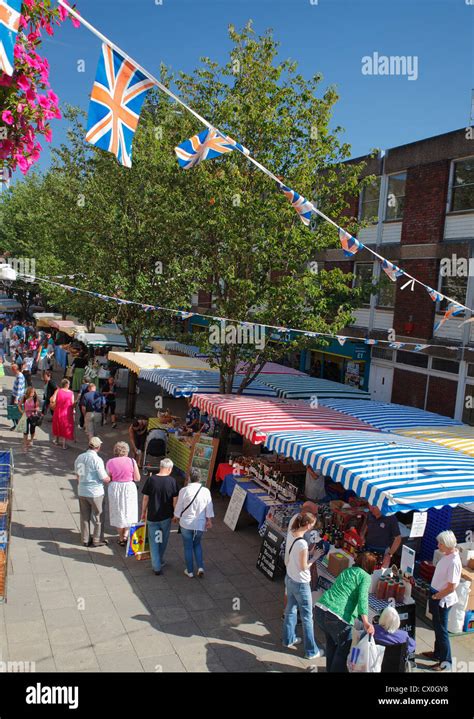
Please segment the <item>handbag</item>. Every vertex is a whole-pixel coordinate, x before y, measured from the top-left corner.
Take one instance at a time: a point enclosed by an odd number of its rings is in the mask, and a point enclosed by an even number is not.
[[[30,417],[30,422],[34,427],[38,427],[41,426],[43,420],[43,416],[40,411],[35,411]]]
[[[188,504],[182,511],[179,518],[180,518],[180,520],[183,515],[189,508],[194,502],[202,488],[202,485],[201,485],[192,500]],[[181,534],[181,528],[179,524],[178,527],[178,534]]]
[[[71,366],[66,367],[65,378],[71,379],[72,378],[74,373],[74,368]]]
[[[26,434],[27,426],[27,420],[26,413],[22,413],[22,415],[16,427],[16,431],[20,433]]]

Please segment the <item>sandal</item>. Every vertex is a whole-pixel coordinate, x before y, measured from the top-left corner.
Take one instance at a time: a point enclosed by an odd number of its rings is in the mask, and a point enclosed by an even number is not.
[[[127,540],[122,540],[118,539],[117,541],[118,545],[123,547],[126,546],[127,542]]]

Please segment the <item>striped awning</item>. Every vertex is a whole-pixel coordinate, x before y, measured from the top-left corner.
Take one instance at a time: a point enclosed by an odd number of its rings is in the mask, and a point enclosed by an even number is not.
[[[88,346],[106,346],[127,347],[127,339],[122,335],[115,334],[89,333],[80,332],[76,334],[74,339]]]
[[[405,429],[421,427],[461,426],[461,422],[438,414],[425,411],[417,408],[396,404],[370,401],[332,399],[322,399],[321,404],[353,417],[367,422],[378,429],[385,431],[394,431],[400,429]]]
[[[263,367],[258,377],[262,375],[285,375],[307,377],[309,376],[296,369],[272,362],[267,362]],[[247,367],[246,362],[239,362],[237,366],[236,373],[245,374]]]
[[[398,433],[416,439],[430,442],[464,453],[470,456],[474,457],[474,427],[465,425],[458,427],[450,426],[442,428],[421,428],[406,430],[399,430]]]
[[[269,449],[302,462],[343,485],[347,489],[379,508],[383,515],[412,511],[424,511],[432,507],[439,508],[447,505],[453,506],[474,501],[474,464],[471,459],[453,450],[393,434],[362,432],[284,432],[272,433],[267,436],[265,444]]]
[[[158,384],[167,392],[175,397],[189,397],[195,393],[216,394],[220,393],[220,378],[219,373],[210,371],[189,371],[149,369],[140,372],[139,378]],[[276,397],[276,391],[258,381],[254,382],[243,390],[243,394],[249,396],[265,396]],[[242,376],[235,376],[233,384],[233,392],[237,392],[243,380]]]
[[[209,355],[202,352],[198,346],[190,345],[185,344],[177,341],[169,341],[165,343],[167,353],[168,352],[176,352],[190,357],[207,358]]]
[[[263,442],[269,433],[287,430],[304,430],[308,431],[333,429],[340,430],[374,430],[374,428],[356,419],[346,417],[339,413],[324,407],[313,409],[303,402],[276,399],[250,398],[237,395],[215,395],[193,394],[192,404],[202,410],[219,419],[255,444]]]
[[[210,370],[210,367],[202,360],[170,355],[162,355],[154,353],[112,352],[108,352],[108,359],[127,368],[136,374],[139,374],[141,370],[152,369],[170,369],[174,368],[192,370]]]
[[[271,374],[263,376],[261,381],[276,390],[279,396],[290,399],[300,399],[316,397],[318,398],[328,398],[369,400],[371,395],[367,392],[351,386],[344,384],[319,378],[314,378],[307,375],[292,375]]]
[[[75,327],[75,322],[71,320],[62,320],[52,319],[50,323],[50,326],[55,329],[62,331],[64,331],[67,329],[71,329]]]

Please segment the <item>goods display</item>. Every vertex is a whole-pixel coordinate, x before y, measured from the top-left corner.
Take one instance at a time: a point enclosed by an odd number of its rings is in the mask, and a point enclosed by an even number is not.
[[[239,467],[257,484],[267,491],[269,495],[280,502],[288,502],[293,503],[297,500],[298,488],[287,480],[279,470],[277,470],[269,464],[263,462],[258,459],[252,458],[240,457],[234,462],[234,466]]]
[[[267,522],[270,522],[283,532],[287,532],[291,518],[301,510],[302,503],[295,503],[293,504],[282,504],[274,506],[267,515]]]

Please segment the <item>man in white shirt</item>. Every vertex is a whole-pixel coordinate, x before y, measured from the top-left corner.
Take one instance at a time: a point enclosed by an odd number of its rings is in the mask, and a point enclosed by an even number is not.
[[[422,656],[437,662],[431,669],[435,671],[450,670],[452,659],[448,628],[448,620],[450,608],[458,602],[456,589],[460,582],[462,570],[462,565],[458,550],[456,537],[452,531],[447,530],[437,535],[438,548],[443,555],[436,566],[431,582],[431,596],[429,602],[429,609],[432,616],[435,639],[434,652],[422,652]]]
[[[98,455],[103,441],[98,437],[92,437],[89,442],[89,449],[77,457],[74,468],[78,482],[78,494],[80,509],[81,532],[83,545],[87,547],[91,546],[98,547],[106,545],[107,541],[103,539],[103,521],[104,483],[108,483],[109,479],[103,460]],[[91,521],[93,529],[92,538],[90,531]]]
[[[183,573],[190,578],[194,578],[194,557],[198,568],[197,574],[200,578],[204,576],[204,567],[201,541],[204,531],[212,528],[212,520],[214,513],[210,490],[200,484],[201,479],[199,470],[192,468],[190,472],[190,483],[180,490],[177,503],[174,512],[175,522],[179,521],[183,542],[186,567]]]

